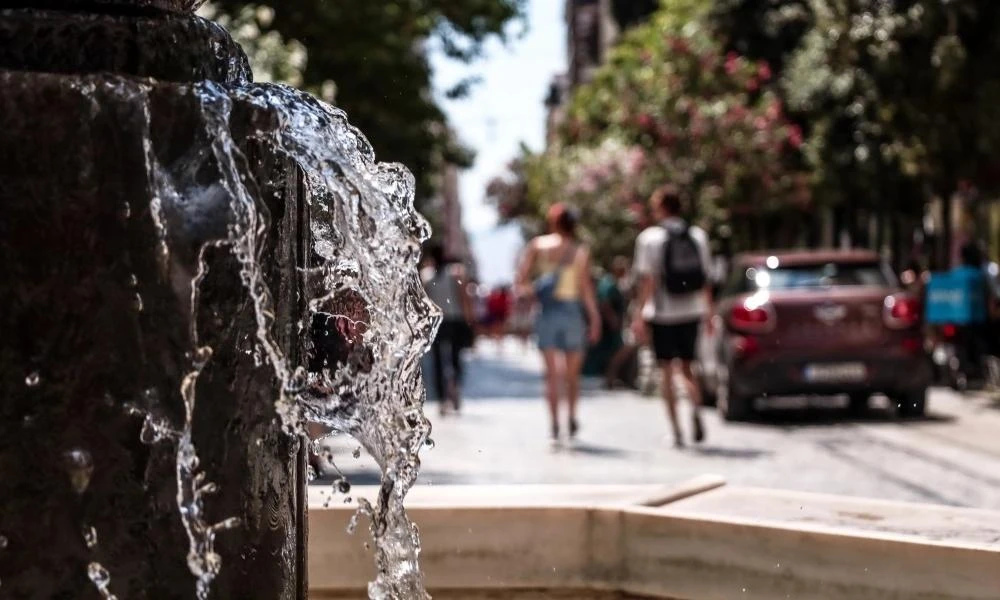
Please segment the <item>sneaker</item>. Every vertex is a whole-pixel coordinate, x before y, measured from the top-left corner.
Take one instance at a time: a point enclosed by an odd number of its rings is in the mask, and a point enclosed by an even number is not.
[[[703,426],[701,419],[699,415],[695,414],[693,421],[693,436],[695,443],[699,443],[703,442],[705,438],[705,434]]]
[[[679,429],[675,430],[673,435],[674,443],[674,447],[679,449],[684,448],[685,445],[681,431]]]

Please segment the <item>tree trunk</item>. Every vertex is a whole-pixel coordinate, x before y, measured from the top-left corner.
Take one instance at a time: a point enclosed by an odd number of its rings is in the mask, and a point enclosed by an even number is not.
[[[143,416],[150,413],[178,428],[185,421],[180,385],[191,371],[192,329],[214,352],[197,379],[192,436],[206,480],[220,486],[204,503],[208,524],[238,516],[239,527],[219,532],[215,545],[223,566],[211,589],[213,598],[305,599],[303,490],[301,443],[279,432],[274,413],[277,383],[270,367],[254,363],[256,319],[233,256],[224,246],[208,250],[198,310],[192,314],[189,286],[199,247],[225,235],[226,217],[208,210],[167,224],[179,236],[167,257],[155,217],[163,199],[155,194],[146,155],[149,150],[165,165],[176,166],[208,149],[197,96],[183,82],[208,77],[232,83],[246,61],[233,44],[220,40],[218,30],[190,16],[159,15],[148,8],[182,6],[183,0],[141,1],[144,17],[0,11],[0,131],[0,322],[0,592],[4,598],[100,598],[100,577],[88,577],[88,566],[97,563],[111,576],[107,590],[124,599],[194,599],[196,583],[187,563],[189,541],[177,509],[176,444],[171,438],[156,442]],[[305,311],[299,267],[308,266],[308,216],[296,167],[269,154],[267,148],[247,146],[248,166],[271,215],[261,262],[276,304],[274,334],[284,352],[296,362],[302,352],[296,328]],[[153,76],[178,83],[154,83],[133,76]],[[156,38],[174,45],[146,45]],[[84,75],[113,70],[120,75]]]
[[[949,270],[953,265],[953,253],[952,249],[954,237],[954,223],[953,202],[954,190],[949,187],[943,187],[939,192],[942,204],[942,224],[939,238],[938,253],[938,268],[941,270]]]

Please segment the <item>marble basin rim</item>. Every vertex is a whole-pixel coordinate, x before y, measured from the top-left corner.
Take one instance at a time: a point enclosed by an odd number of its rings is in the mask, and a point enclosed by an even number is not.
[[[1000,589],[1000,512],[724,485],[720,477],[705,476],[676,486],[419,486],[412,491],[409,510],[424,540],[421,561],[431,593],[440,598],[576,598],[580,600],[620,598],[659,598],[686,600],[802,598],[831,600],[995,599]],[[360,530],[352,537],[344,532],[355,507],[316,485],[310,492],[309,535],[309,598],[364,598],[364,585],[374,575],[367,533]],[[352,489],[351,497],[372,497],[373,489]]]

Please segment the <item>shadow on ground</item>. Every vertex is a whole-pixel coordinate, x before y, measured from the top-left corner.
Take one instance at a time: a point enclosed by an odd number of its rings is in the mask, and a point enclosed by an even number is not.
[[[633,454],[626,450],[609,446],[606,446],[577,441],[562,450],[571,454],[577,454],[597,457],[620,458],[625,458]]]
[[[846,424],[864,424],[917,422],[924,423],[949,423],[955,420],[954,416],[934,412],[932,401],[928,407],[928,412],[924,417],[908,418],[901,418],[893,408],[889,406],[887,399],[878,399],[868,408],[860,412],[853,411],[846,407],[844,401],[836,397],[794,397],[790,398],[770,398],[758,402],[757,409],[749,422],[755,424],[782,427],[836,426]]]
[[[709,444],[705,444],[690,447],[693,453],[706,457],[717,458],[751,460],[765,456],[773,455],[773,452],[751,448],[726,447]]]

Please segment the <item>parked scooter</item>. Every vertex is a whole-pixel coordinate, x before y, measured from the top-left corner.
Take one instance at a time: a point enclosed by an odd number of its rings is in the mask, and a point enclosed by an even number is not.
[[[959,326],[952,324],[943,324],[933,328],[930,335],[931,345],[931,355],[934,366],[935,380],[940,385],[945,385],[957,391],[967,391],[969,383],[969,365],[964,363],[957,341]]]
[[[997,322],[1000,312],[997,303],[1000,298],[1000,271],[995,262],[980,268],[967,264],[948,272],[933,274],[927,288],[926,304],[926,321],[931,327],[931,355],[939,382],[959,391],[966,391],[970,386],[1000,389],[1000,329]]]

